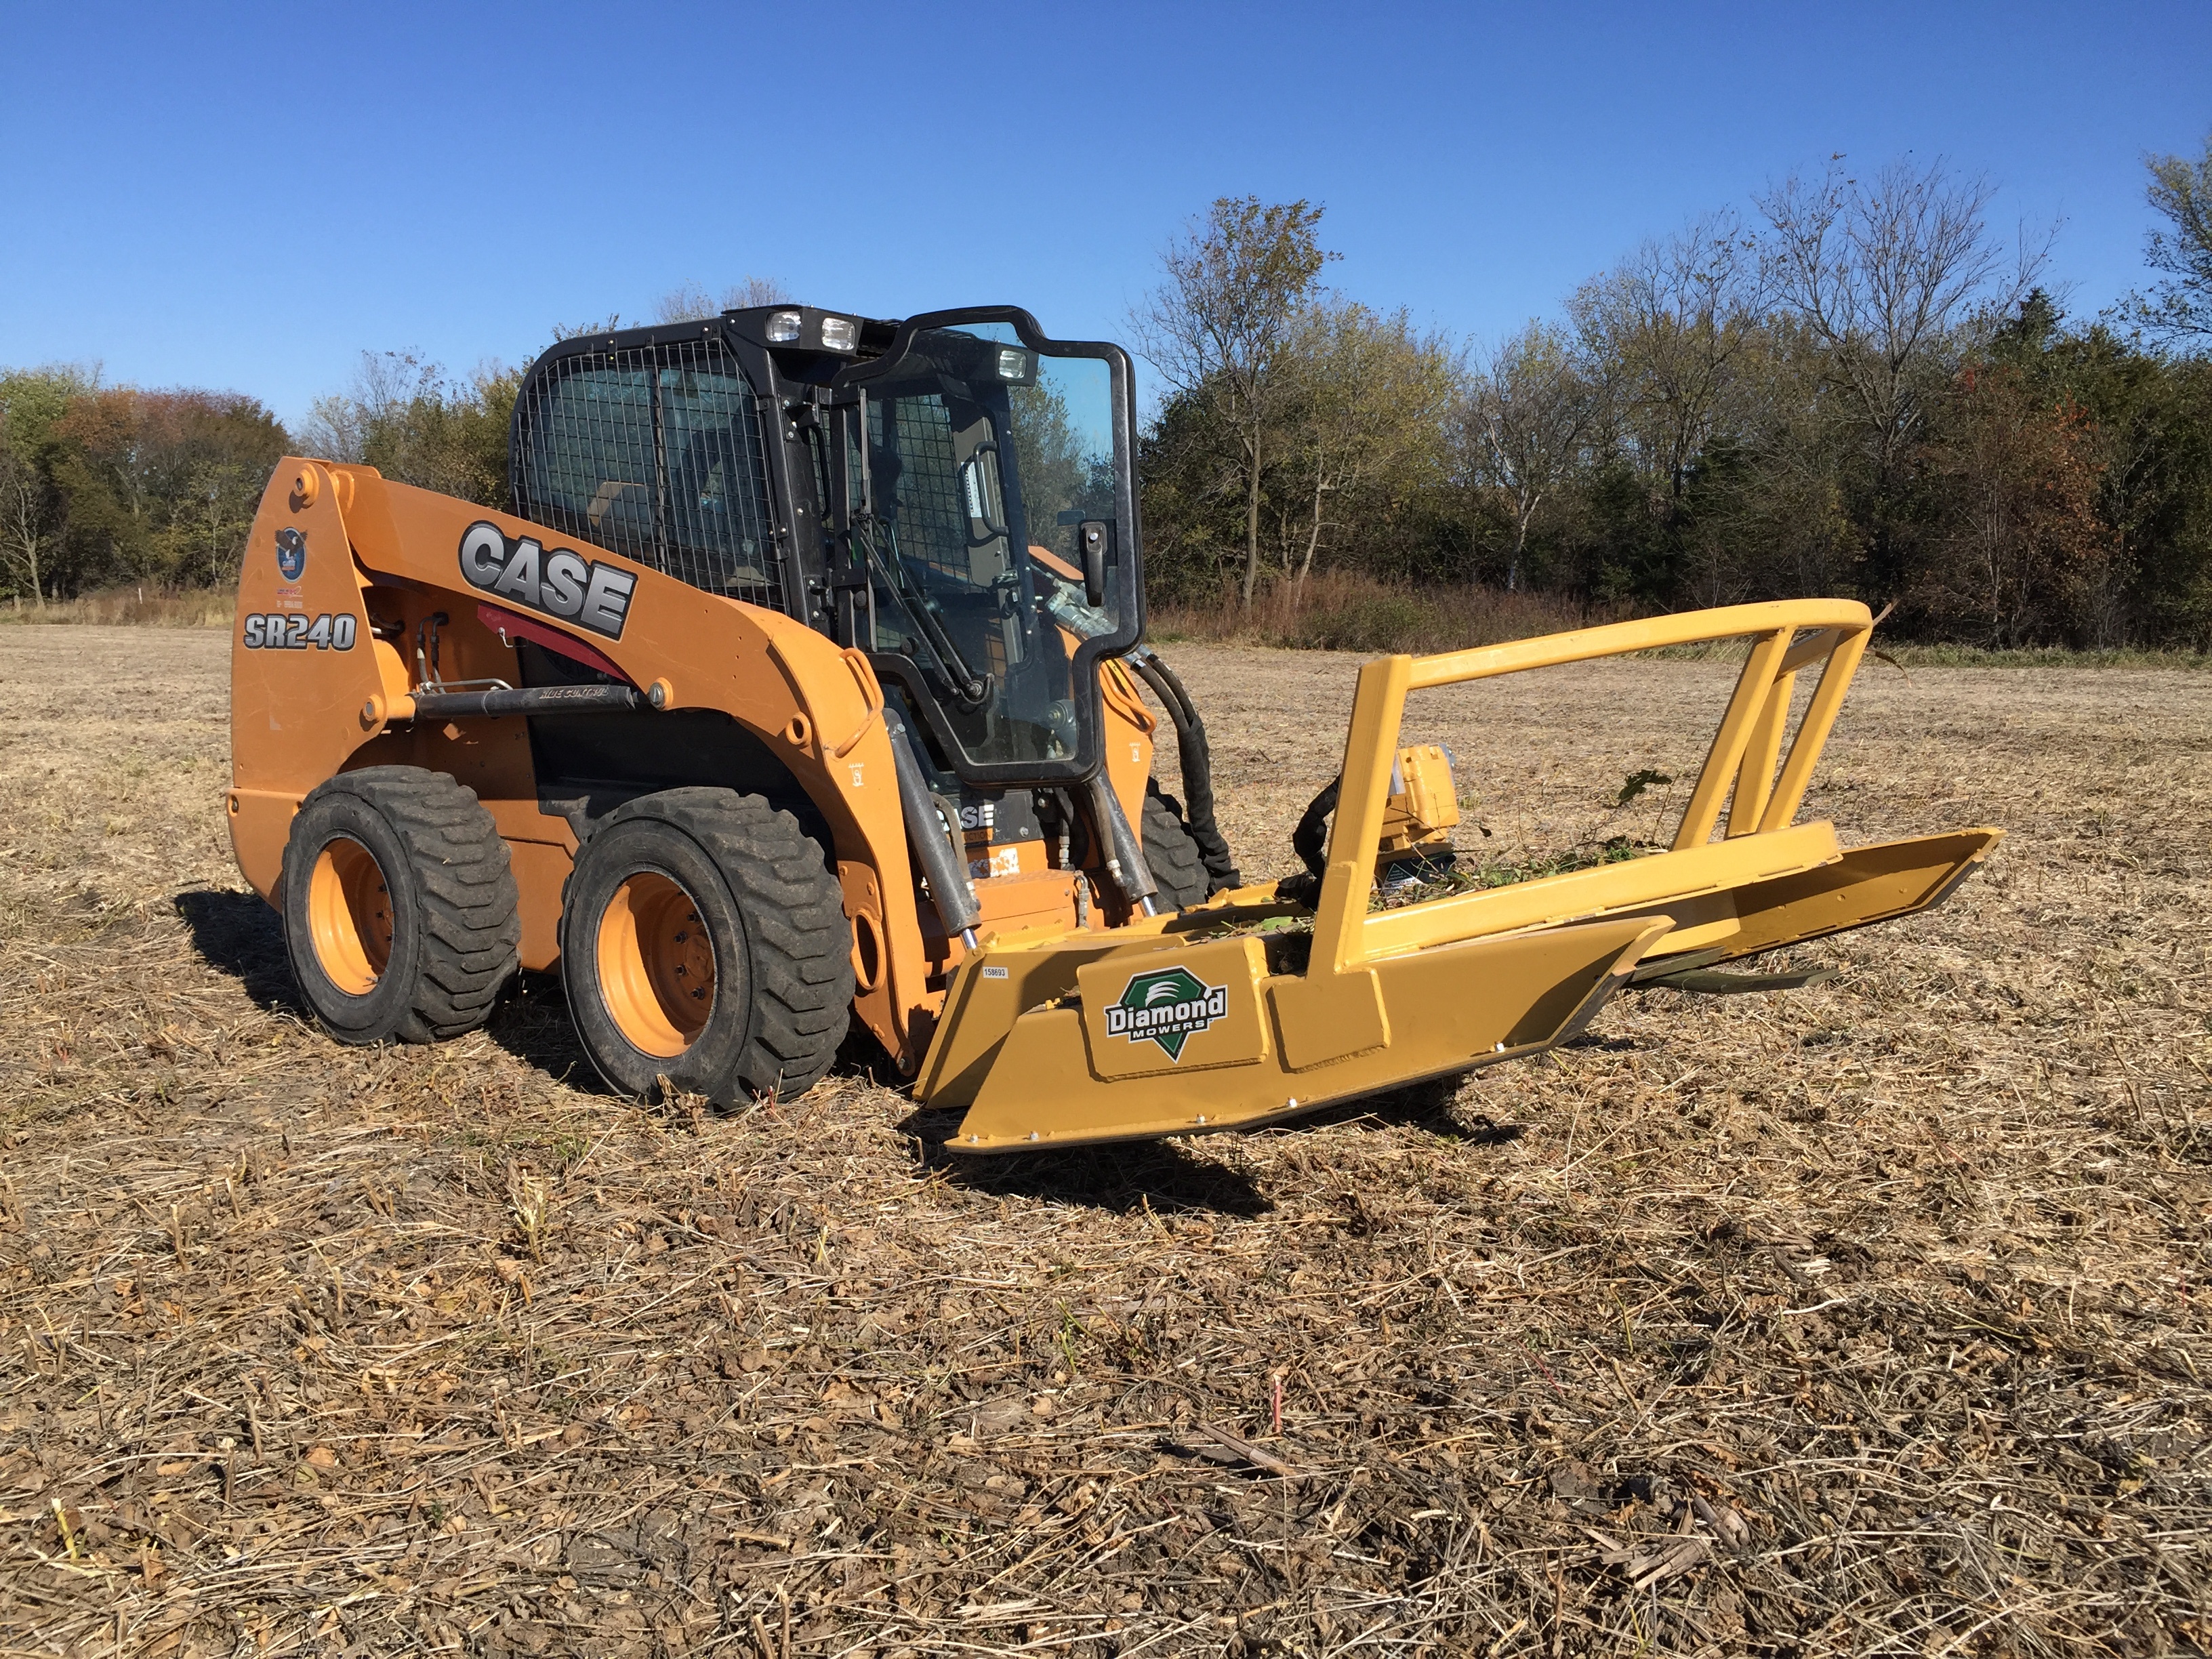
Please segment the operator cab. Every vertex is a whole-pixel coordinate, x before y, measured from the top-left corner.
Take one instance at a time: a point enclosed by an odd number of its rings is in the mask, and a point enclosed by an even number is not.
[[[926,733],[933,770],[986,790],[1082,783],[1101,769],[1103,715],[1097,662],[1137,644],[1143,623],[1130,359],[1118,346],[1051,341],[1025,312],[1007,307],[939,313],[894,323],[781,305],[727,312],[714,319],[568,340],[532,363],[517,399],[511,448],[515,511],[706,590],[782,611],[867,654],[888,694]]]

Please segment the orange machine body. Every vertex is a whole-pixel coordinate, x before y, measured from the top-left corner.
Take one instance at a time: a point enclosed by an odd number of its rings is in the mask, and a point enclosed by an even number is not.
[[[288,458],[264,496],[245,554],[233,643],[231,836],[240,868],[256,891],[275,902],[291,818],[308,793],[336,773],[398,763],[448,774],[477,793],[509,848],[520,902],[523,966],[542,971],[557,964],[562,892],[579,844],[570,820],[543,795],[526,715],[417,721],[410,716],[417,691],[489,682],[520,685],[518,646],[526,638],[629,682],[662,714],[701,710],[736,727],[748,766],[778,768],[824,821],[854,943],[855,1012],[908,1074],[921,1064],[951,971],[966,954],[918,898],[878,684],[866,659],[789,617],[692,586],[644,565],[521,519],[386,479],[372,468]],[[994,932],[1113,921],[1121,900],[1080,870],[1052,868],[1042,842],[985,848],[969,864],[986,928]],[[1121,664],[1103,665],[1109,778],[1132,822],[1141,819],[1156,726]],[[501,564],[464,546],[478,525],[495,528],[512,553]],[[545,595],[576,617],[548,614]],[[514,568],[527,547],[531,570]]]

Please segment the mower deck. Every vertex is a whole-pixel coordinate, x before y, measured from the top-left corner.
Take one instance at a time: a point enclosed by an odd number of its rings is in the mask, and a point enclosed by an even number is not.
[[[1796,601],[1655,619],[1433,658],[1382,658],[1362,669],[1322,887],[1310,911],[1282,902],[1273,883],[1219,896],[1207,905],[1107,930],[1049,928],[992,935],[958,964],[915,1091],[925,1105],[968,1108],[951,1146],[974,1153],[1248,1127],[1395,1086],[1540,1052],[1579,1033],[1617,988],[1674,957],[1700,968],[1914,913],[1945,898],[2002,836],[1987,827],[1844,850],[1829,822],[1791,823],[1871,625],[1863,605]],[[1746,634],[1755,641],[1670,850],[1629,860],[1376,911],[1369,905],[1407,691],[1660,646]],[[1797,672],[1817,660],[1824,670],[1786,753],[1782,749]],[[1280,919],[1311,917],[1310,950],[1300,963],[1280,934]]]

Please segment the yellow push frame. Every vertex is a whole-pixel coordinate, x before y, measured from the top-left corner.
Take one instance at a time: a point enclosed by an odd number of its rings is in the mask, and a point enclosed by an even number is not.
[[[1176,916],[1146,919],[1109,932],[1056,930],[991,938],[958,968],[916,1091],[924,1104],[969,1108],[949,1145],[971,1153],[1247,1127],[1376,1091],[1531,1054],[1572,1036],[1646,961],[1675,956],[1702,965],[1923,909],[1951,891],[2002,835],[1984,828],[1844,851],[1829,823],[1793,823],[1874,625],[1864,605],[1815,599],[1746,605],[1636,621],[1439,655],[1382,657],[1360,669],[1308,959],[1291,971],[1270,971],[1261,926],[1291,911],[1272,882],[1237,890]],[[1668,850],[1621,862],[1375,912],[1368,905],[1408,693],[1561,665],[1748,636],[1751,646]],[[1126,988],[1180,968],[1222,994],[1228,1012],[1170,1060],[1118,1043],[1100,1014]],[[1789,722],[1798,675],[1818,664],[1820,678],[1792,737]]]
[[[1748,605],[1639,620],[1432,656],[1387,656],[1363,665],[1358,684],[1337,811],[1315,915],[1315,963],[1337,973],[1443,938],[1473,938],[1687,899],[1814,868],[1840,856],[1832,826],[1791,826],[1872,630],[1868,607],[1854,601],[1811,600]],[[1711,643],[1749,635],[1753,641],[1668,853],[1370,915],[1366,901],[1408,693],[1653,649]],[[1817,662],[1821,676],[1785,758],[1780,750],[1799,672]],[[1725,840],[1711,843],[1725,802],[1729,817]]]

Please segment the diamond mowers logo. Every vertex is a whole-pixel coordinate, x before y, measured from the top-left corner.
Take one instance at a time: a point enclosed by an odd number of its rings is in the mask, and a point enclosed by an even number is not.
[[[1156,1043],[1176,1062],[1189,1036],[1204,1031],[1227,1014],[1227,986],[1208,987],[1183,967],[1134,975],[1117,1000],[1105,1009],[1107,1035],[1125,1036],[1133,1043],[1148,1040]]]

